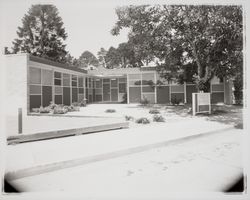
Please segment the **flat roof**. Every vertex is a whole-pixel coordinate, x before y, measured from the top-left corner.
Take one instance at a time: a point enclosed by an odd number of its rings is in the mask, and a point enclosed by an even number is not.
[[[107,69],[103,67],[97,67],[97,69],[93,70],[88,70],[88,74],[96,76],[113,76],[129,74],[140,73],[144,71],[156,71],[156,67],[150,67],[134,68],[121,68]]]
[[[29,54],[29,60],[32,61],[44,64],[50,65],[61,68],[70,70],[83,73],[86,74],[87,74],[87,70],[81,69],[75,66],[69,65],[70,64],[65,64],[57,62],[47,59],[35,56]]]

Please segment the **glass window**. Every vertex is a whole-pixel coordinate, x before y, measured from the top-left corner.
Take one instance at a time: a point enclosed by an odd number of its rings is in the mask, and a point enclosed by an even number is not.
[[[85,78],[85,87],[88,88],[88,78]]]
[[[83,94],[84,92],[84,88],[79,88],[79,94]]]
[[[119,78],[119,83],[126,83],[127,81],[127,79],[125,78]]]
[[[31,84],[41,84],[41,69],[37,68],[30,67],[29,69],[30,81]]]
[[[83,77],[79,77],[78,80],[78,85],[79,87],[83,87],[83,79],[84,81]]]
[[[61,85],[61,79],[54,79],[54,85],[62,86]]]
[[[62,83],[61,78],[61,73],[59,72],[54,72],[54,85],[59,85],[60,87]]]
[[[51,86],[53,83],[53,71],[51,70],[42,70],[42,84],[47,86]]]
[[[62,94],[63,92],[63,91],[62,87],[55,86],[54,90],[55,94]]]
[[[129,80],[129,86],[140,86],[141,84],[141,80]]]
[[[142,84],[145,85],[153,85],[154,83],[154,73],[145,73],[143,74],[142,75]]]
[[[119,93],[126,93],[126,83],[119,83]]]
[[[54,77],[57,78],[61,78],[61,73],[59,72],[54,72]]]
[[[116,79],[111,79],[111,87],[118,87],[118,86],[117,83],[118,85],[118,80]]]
[[[110,79],[103,79],[103,83],[110,83]]]
[[[77,87],[77,76],[76,75],[72,75],[72,87]]]
[[[92,88],[92,80],[93,79],[89,78],[89,88]]]
[[[95,89],[95,94],[102,94],[102,89]]]
[[[30,85],[30,95],[42,94],[40,93],[42,93],[41,90],[41,86],[37,85]]]
[[[148,86],[143,86],[142,88],[142,92],[150,93],[154,92],[154,87]]]
[[[100,79],[96,79],[95,84],[96,82],[96,88],[102,88],[102,80]]]

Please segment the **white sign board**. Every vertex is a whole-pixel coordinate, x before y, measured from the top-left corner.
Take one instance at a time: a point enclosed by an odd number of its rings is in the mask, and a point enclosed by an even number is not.
[[[207,113],[211,114],[211,94],[209,93],[193,93],[192,96],[192,105],[193,115],[196,115],[198,113]]]

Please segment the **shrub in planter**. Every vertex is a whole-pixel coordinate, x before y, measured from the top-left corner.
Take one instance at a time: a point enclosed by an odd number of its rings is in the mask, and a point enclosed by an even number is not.
[[[161,115],[154,115],[153,117],[153,121],[156,122],[165,122],[165,118]]]
[[[159,110],[156,109],[152,109],[148,112],[151,114],[159,114],[160,113]]]
[[[151,122],[146,118],[143,117],[138,119],[134,122],[141,124],[148,124]]]
[[[39,109],[41,108],[32,108],[32,112],[37,113],[39,113]]]
[[[114,109],[108,109],[104,112],[109,113],[115,113],[117,111]]]
[[[58,106],[53,109],[53,114],[64,114],[68,112],[67,109],[66,109],[62,106]]]
[[[71,105],[75,107],[80,107],[81,105],[81,103],[77,102],[73,102]]]
[[[68,106],[64,106],[64,110],[65,108],[67,111],[68,112],[80,111],[80,107],[76,107],[72,105]]]
[[[50,113],[51,111],[51,110],[49,106],[47,107],[42,107],[42,105],[39,109],[39,113]]]
[[[134,117],[130,116],[125,116],[126,121],[134,121]]]
[[[56,106],[57,108],[57,104],[55,104],[55,103],[51,101],[49,106],[48,106],[52,111]]]

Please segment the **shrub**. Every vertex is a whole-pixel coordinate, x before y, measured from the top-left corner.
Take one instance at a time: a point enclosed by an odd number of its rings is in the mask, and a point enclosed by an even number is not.
[[[104,112],[109,113],[115,113],[117,111],[114,109],[108,109]]]
[[[143,117],[138,119],[134,122],[141,124],[148,124],[151,122],[146,118]]]
[[[145,106],[149,104],[149,101],[144,95],[140,102],[141,104],[141,105]]]
[[[39,109],[41,108],[32,108],[32,112],[39,113]]]
[[[125,93],[122,98],[122,100],[123,98],[122,103],[127,103],[127,93]]]
[[[71,105],[69,106],[64,106],[63,108],[67,110],[67,112],[69,112],[80,111],[80,107],[76,107],[76,106]]]
[[[81,103],[77,102],[73,102],[71,105],[75,107],[80,107],[81,105]]]
[[[181,99],[177,99],[175,95],[171,100],[171,103],[174,105],[179,105],[181,101]]]
[[[161,115],[154,115],[153,117],[153,121],[156,122],[165,122],[165,118]]]
[[[53,114],[64,114],[68,112],[69,111],[62,106],[56,106],[53,110]]]
[[[42,107],[42,105],[39,109],[39,113],[50,113],[52,111],[49,106],[47,107]]]
[[[130,116],[125,116],[126,121],[134,121],[134,117]]]
[[[148,112],[151,114],[159,114],[160,113],[159,110],[156,109],[152,109]]]
[[[57,104],[55,104],[55,103],[51,101],[49,106],[48,106],[52,111],[56,106],[57,108]]]

